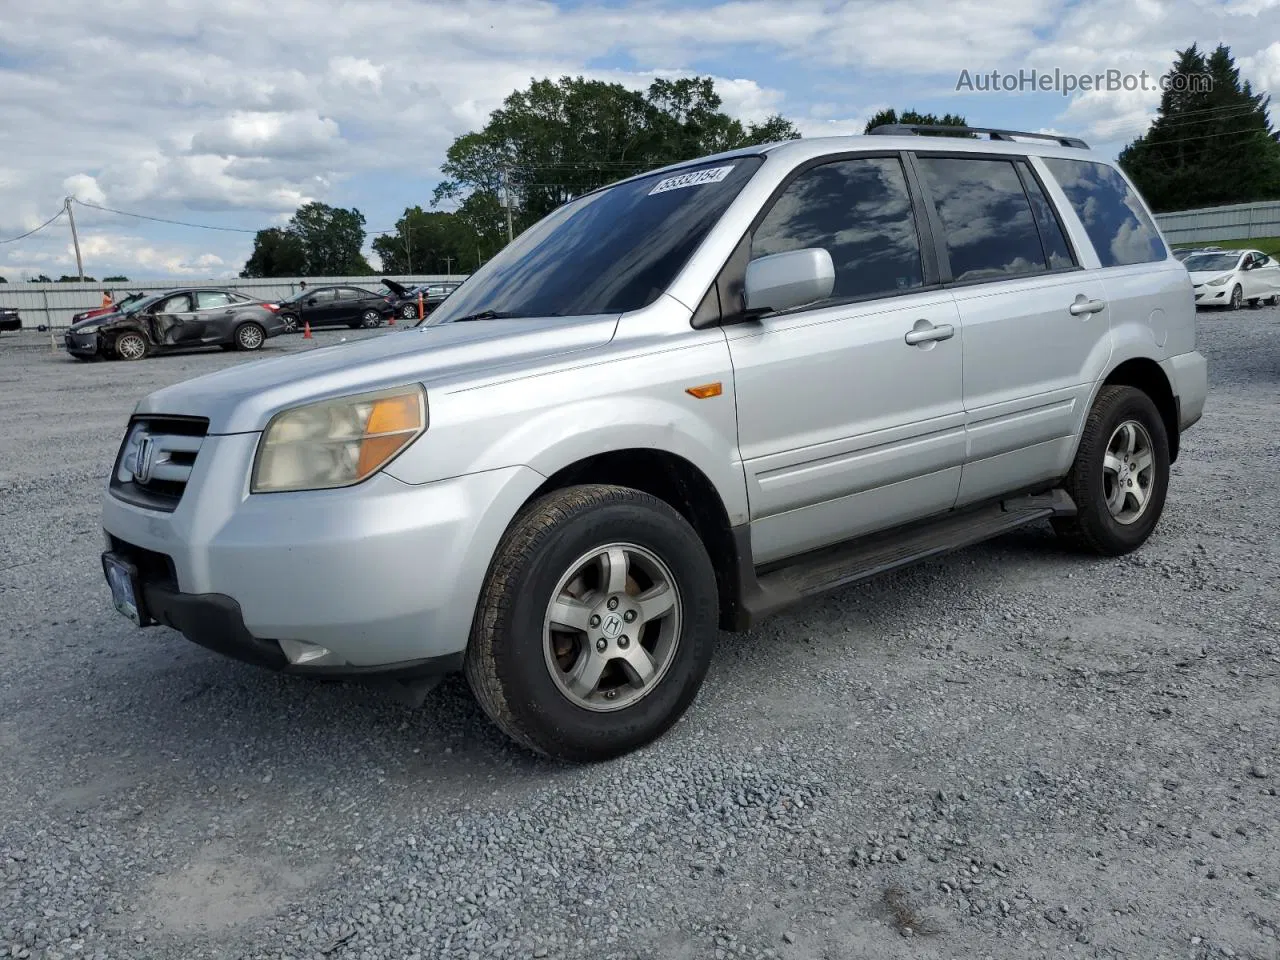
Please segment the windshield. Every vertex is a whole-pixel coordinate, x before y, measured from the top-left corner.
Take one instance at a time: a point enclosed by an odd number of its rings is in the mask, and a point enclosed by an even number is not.
[[[134,301],[123,304],[119,309],[119,312],[126,315],[131,315],[145,308],[160,299],[160,295],[148,295]]]
[[[504,316],[560,316],[620,313],[638,309],[654,301],[668,286],[760,164],[763,158],[742,156],[649,176],[614,186],[567,203],[524,232],[455,291],[438,308],[438,323],[482,313]]]
[[[1240,259],[1240,254],[1214,253],[1216,254],[1200,254],[1189,257],[1184,263],[1188,271],[1195,272],[1224,271],[1235,269]]]

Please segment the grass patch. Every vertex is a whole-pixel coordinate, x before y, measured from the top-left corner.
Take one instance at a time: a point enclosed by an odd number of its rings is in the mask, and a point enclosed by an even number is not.
[[[1208,241],[1204,243],[1176,243],[1171,245],[1176,248],[1198,248],[1204,246],[1218,246],[1226,250],[1255,249],[1280,259],[1280,237],[1265,237],[1245,239]]]

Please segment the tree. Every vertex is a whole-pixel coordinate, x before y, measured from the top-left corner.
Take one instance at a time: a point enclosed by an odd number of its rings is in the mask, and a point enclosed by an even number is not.
[[[467,272],[477,267],[479,237],[469,223],[455,212],[425,212],[419,205],[406,209],[396,224],[396,231],[376,237],[371,244],[381,260],[384,273],[405,275],[414,273]]]
[[[921,113],[911,109],[904,111],[900,118],[893,107],[877,112],[867,123],[863,132],[869,134],[876,126],[901,124],[906,125],[936,125],[964,127],[968,124],[963,116],[946,114],[940,117],[931,113]],[[926,135],[975,138],[974,134],[941,132]]]
[[[7,279],[2,275],[0,275],[0,283],[8,283]]]
[[[50,277],[42,273],[34,278],[31,282],[40,283],[50,283],[54,282]]]
[[[365,218],[358,209],[343,209],[312,201],[297,209],[287,228],[298,237],[305,252],[304,276],[330,276],[367,275],[374,272],[361,253],[365,237]]]
[[[63,283],[70,283],[79,282],[83,279],[84,282],[96,282],[95,278],[91,276],[86,276],[82,278],[77,275],[61,275],[56,282]]]
[[[118,275],[104,277],[104,283],[125,283],[129,282],[128,276]]]
[[[269,228],[258,231],[255,237],[253,251],[240,274],[242,278],[293,277],[305,275],[306,255],[301,240],[296,233],[280,228]]]
[[[1253,92],[1250,82],[1241,83],[1238,70],[1227,46],[1219,45],[1207,58],[1194,44],[1178,53],[1171,69],[1161,81],[1164,89],[1157,115],[1149,129],[1122,150],[1118,161],[1156,212],[1280,198],[1280,143],[1268,120],[1269,96]]]
[[[443,170],[446,177],[433,194],[434,205],[447,200],[460,204],[457,213],[474,230],[483,245],[491,239],[503,244],[507,232],[505,202],[509,193],[515,230],[523,229],[569,199],[609,183],[652,168],[724,150],[800,136],[791,123],[778,115],[748,127],[723,112],[711,78],[658,79],[644,93],[601,81],[564,77],[532,81],[528,89],[514,92],[494,111],[483,129],[460,136],[449,148]]]
[[[255,236],[254,248],[240,276],[247,278],[297,276],[347,276],[372,274],[372,269],[361,253],[365,235],[365,219],[358,209],[344,209],[313,201],[300,207],[285,227],[260,230]]]

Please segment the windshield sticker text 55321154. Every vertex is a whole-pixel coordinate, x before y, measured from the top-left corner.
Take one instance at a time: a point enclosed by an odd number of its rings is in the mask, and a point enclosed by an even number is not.
[[[722,181],[733,169],[733,165],[721,167],[710,168],[667,178],[660,181],[650,190],[648,195],[653,195],[674,190]]]

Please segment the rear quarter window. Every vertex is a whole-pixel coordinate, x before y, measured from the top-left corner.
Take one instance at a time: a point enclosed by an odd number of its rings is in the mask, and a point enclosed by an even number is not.
[[[1100,162],[1058,158],[1044,158],[1043,162],[1060,185],[1091,240],[1102,266],[1107,267],[1158,261],[1166,258],[1167,250],[1141,200],[1116,169]]]

